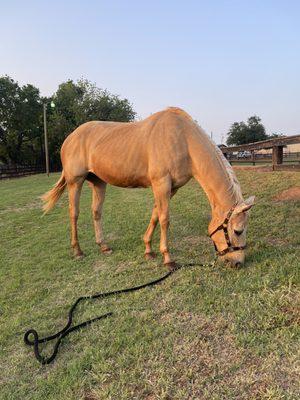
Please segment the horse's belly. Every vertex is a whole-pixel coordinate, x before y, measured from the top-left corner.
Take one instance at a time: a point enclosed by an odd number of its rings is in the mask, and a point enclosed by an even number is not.
[[[146,188],[150,186],[150,182],[146,179],[145,178],[129,177],[128,176],[124,177],[118,177],[105,174],[104,175],[103,173],[98,175],[102,180],[111,185],[127,188]]]
[[[122,168],[121,165],[118,169],[116,166],[111,166],[100,164],[93,168],[91,171],[92,172],[105,182],[112,185],[122,187],[128,187],[135,188],[140,187],[145,188],[150,186],[151,184],[146,172],[143,168],[142,171],[138,168],[130,168],[130,170]]]

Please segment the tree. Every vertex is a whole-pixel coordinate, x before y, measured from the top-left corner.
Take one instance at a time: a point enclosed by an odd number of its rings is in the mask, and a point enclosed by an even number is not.
[[[261,119],[255,115],[247,119],[247,123],[243,122],[236,122],[232,124],[229,130],[227,140],[227,145],[240,145],[268,139],[270,137],[266,133],[264,125],[261,123]]]
[[[77,82],[77,85],[82,94],[82,98],[77,107],[77,124],[85,122],[88,120],[94,120],[111,121],[128,122],[134,120],[136,114],[133,109],[132,106],[127,99],[120,99],[120,97],[112,94],[106,90],[98,88],[96,85],[86,80],[82,79]]]
[[[134,120],[136,114],[131,105],[127,99],[122,99],[118,96],[110,94],[107,90],[101,89],[87,80],[82,79],[74,83],[72,80],[62,83],[52,98],[56,105],[55,109],[49,117],[49,146],[52,162],[56,165],[60,163],[60,148],[66,136],[82,123],[93,120],[113,121],[128,122]]]
[[[76,82],[69,80],[61,84],[55,94],[50,98],[42,98],[37,88],[29,84],[21,86],[11,78],[3,75],[0,79],[0,161],[5,164],[44,163],[43,103],[54,100],[56,106],[53,111],[49,106],[47,111],[50,163],[51,167],[60,165],[60,148],[66,136],[82,123],[92,120],[118,121],[127,122],[132,121],[136,115],[130,102],[99,88],[87,80],[80,80]]]
[[[5,163],[14,163],[16,164],[41,162],[42,153],[42,139],[41,132],[42,127],[41,110],[41,101],[39,89],[29,84],[21,87],[14,80],[7,76],[0,77],[0,160]]]

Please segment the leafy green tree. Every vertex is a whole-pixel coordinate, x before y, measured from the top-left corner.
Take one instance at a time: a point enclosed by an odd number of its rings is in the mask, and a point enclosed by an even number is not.
[[[128,122],[133,120],[136,114],[133,109],[131,103],[126,99],[122,99],[118,96],[110,94],[107,90],[101,89],[87,80],[81,80],[74,82],[70,80],[61,84],[52,98],[55,104],[55,109],[49,117],[49,138],[50,146],[49,146],[52,162],[57,166],[60,162],[60,148],[66,136],[72,132],[76,127],[85,122],[93,120],[113,121]]]
[[[227,145],[240,145],[260,141],[268,139],[270,137],[266,133],[265,128],[261,121],[259,117],[255,115],[247,119],[247,123],[243,122],[236,122],[232,124],[228,133],[227,141]]]
[[[42,137],[41,100],[39,90],[32,85],[28,84],[21,87],[14,80],[7,76],[0,77],[0,160],[5,163],[12,163],[16,164],[29,163],[39,163],[42,156]]]
[[[77,111],[78,111],[77,118],[77,123],[79,124],[88,120],[116,121],[123,122],[127,122],[131,121],[135,118],[136,114],[133,109],[132,106],[127,99],[122,99],[118,96],[110,93],[106,90],[101,89],[87,80],[82,79],[77,82],[77,84],[82,94],[82,101],[78,104]]]
[[[30,84],[21,86],[11,78],[3,75],[0,79],[0,162],[7,164],[44,163],[43,102],[49,103],[53,99],[55,103],[55,109],[47,108],[50,163],[51,167],[60,165],[60,148],[66,136],[82,123],[92,120],[119,121],[125,122],[132,121],[136,115],[129,101],[99,88],[87,80],[80,80],[76,82],[69,80],[61,84],[52,98],[42,98],[37,88]]]
[[[13,142],[18,140],[12,129],[16,106],[17,99],[19,94],[19,88],[18,84],[14,82],[11,78],[5,76],[0,78],[0,156],[0,160],[5,163],[9,161],[12,144]]]

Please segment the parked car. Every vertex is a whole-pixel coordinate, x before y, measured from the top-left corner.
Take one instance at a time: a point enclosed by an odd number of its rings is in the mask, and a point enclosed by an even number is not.
[[[242,151],[237,154],[237,158],[244,158],[242,159],[246,158],[250,158],[251,156],[251,152],[247,151]]]

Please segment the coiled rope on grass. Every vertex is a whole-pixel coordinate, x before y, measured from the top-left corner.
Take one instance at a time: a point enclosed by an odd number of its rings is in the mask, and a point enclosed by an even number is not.
[[[34,347],[34,353],[35,357],[42,365],[49,364],[56,358],[62,340],[72,332],[76,331],[102,319],[105,319],[113,315],[113,312],[108,312],[92,319],[87,320],[79,324],[72,326],[74,313],[79,303],[85,300],[92,300],[102,298],[106,298],[112,296],[136,291],[144,289],[144,288],[154,286],[162,282],[168,278],[181,268],[197,266],[202,267],[210,265],[214,265],[216,260],[214,260],[213,263],[205,264],[192,263],[177,265],[171,269],[164,275],[159,278],[138,286],[116,290],[108,292],[101,292],[86,296],[81,296],[74,302],[69,311],[68,316],[68,320],[65,326],[61,330],[54,334],[40,339],[38,332],[34,329],[30,329],[24,333],[24,341],[26,345]],[[55,339],[57,339],[52,352],[51,356],[47,357],[42,356],[39,348],[39,344],[49,342]],[[32,340],[28,337],[33,336]]]

